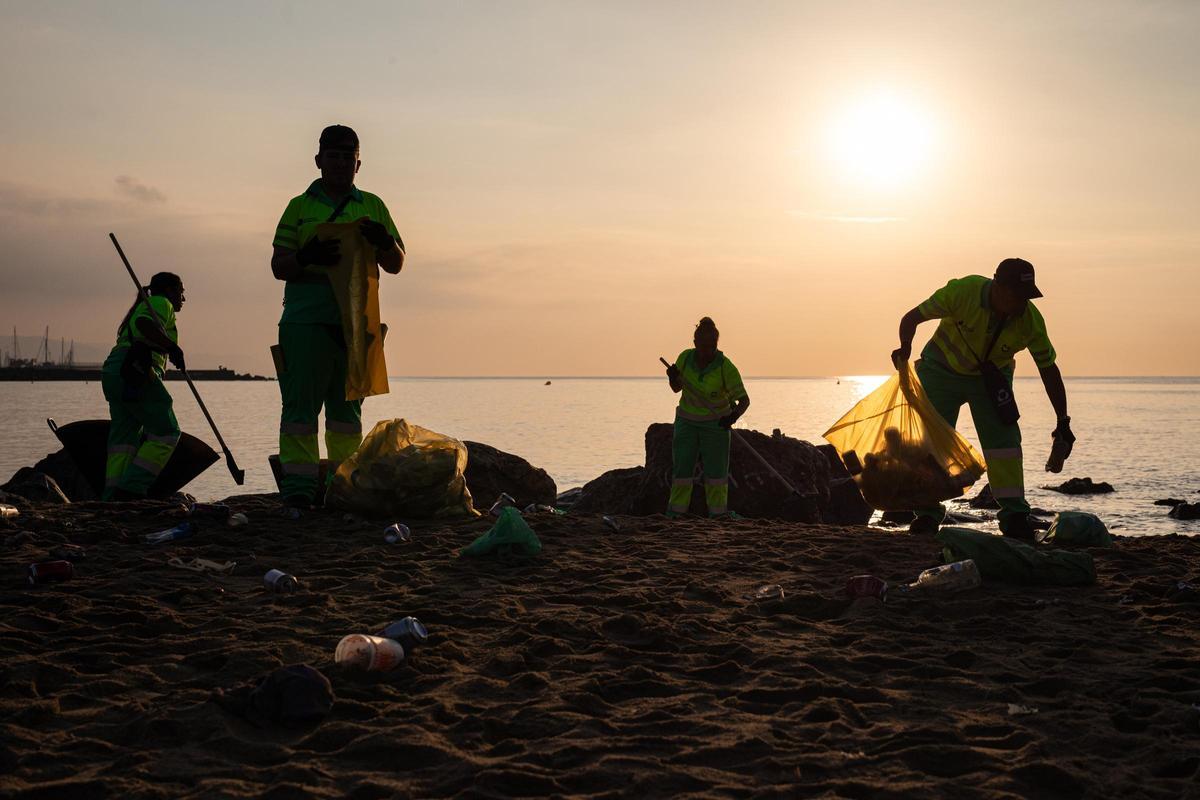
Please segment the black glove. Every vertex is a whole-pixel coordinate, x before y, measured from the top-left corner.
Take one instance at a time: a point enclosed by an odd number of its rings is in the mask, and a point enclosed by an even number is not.
[[[340,243],[336,238],[322,241],[315,235],[304,244],[296,254],[297,263],[302,267],[313,265],[327,267],[335,266],[340,259]]]
[[[724,429],[731,429],[737,418],[736,414],[731,414],[721,417],[718,421],[719,426]]]
[[[680,378],[680,371],[677,365],[673,364],[666,368],[666,373],[669,379],[673,381],[678,381]]]
[[[899,369],[901,364],[908,361],[911,355],[911,345],[903,346],[894,350],[891,355],[891,360],[895,368]]]
[[[167,356],[171,364],[175,366],[178,370],[182,371],[186,370],[184,353],[180,347],[176,344],[171,347],[167,352]]]
[[[1070,417],[1064,417],[1059,422],[1052,434],[1052,438],[1056,440],[1061,438],[1068,444],[1068,453],[1076,440],[1076,438],[1070,427]]]
[[[360,231],[363,237],[377,250],[386,250],[392,248],[395,242],[394,238],[390,235],[384,225],[373,220],[365,219],[360,223]]]

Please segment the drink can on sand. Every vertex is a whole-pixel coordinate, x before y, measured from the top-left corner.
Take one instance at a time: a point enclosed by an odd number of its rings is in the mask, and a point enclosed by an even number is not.
[[[489,513],[493,516],[499,516],[502,509],[506,507],[515,507],[516,503],[515,499],[507,493],[501,493],[497,499],[490,508]]]
[[[621,528],[619,523],[613,516],[602,516],[602,521],[604,525],[614,532],[620,532]]]
[[[345,637],[338,643],[335,652],[335,662],[340,666],[372,672],[386,672],[396,668],[405,656],[404,648],[400,643],[384,637],[361,634],[353,634]]]
[[[414,651],[418,645],[424,644],[428,638],[428,632],[426,628],[417,618],[409,616],[391,623],[379,632],[379,636],[399,642],[404,648],[406,652],[410,653]]]
[[[68,580],[73,577],[74,571],[71,562],[63,560],[57,560],[32,564],[27,567],[27,581],[30,586],[51,582]]]
[[[173,528],[156,533],[148,534],[144,537],[144,542],[148,544],[157,544],[189,538],[195,534],[199,529],[199,525],[191,521],[187,521]]]
[[[872,575],[858,575],[848,579],[844,592],[849,597],[853,599],[868,597],[878,598],[881,602],[885,602],[888,588],[887,581]]]
[[[249,524],[248,516],[242,512],[236,512],[231,514],[230,514],[226,521],[227,526],[233,528],[241,527]]]
[[[16,517],[20,514],[19,509],[11,505],[5,504],[0,504],[0,518],[7,518]]]
[[[411,542],[412,538],[412,533],[408,526],[401,523],[394,523],[385,529],[385,534],[384,539],[388,544],[407,543]]]
[[[765,584],[756,588],[751,597],[756,601],[763,602],[780,601],[786,596],[783,587],[777,584]]]
[[[298,581],[294,576],[277,569],[271,569],[264,576],[264,585],[268,590],[280,593],[289,593],[298,590]]]

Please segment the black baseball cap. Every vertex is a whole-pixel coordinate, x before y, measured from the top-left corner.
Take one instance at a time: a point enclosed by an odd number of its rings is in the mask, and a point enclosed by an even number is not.
[[[996,283],[1010,287],[1025,299],[1041,298],[1044,294],[1036,287],[1034,268],[1030,262],[1019,258],[1007,258],[999,263],[994,276]]]
[[[326,146],[347,148],[351,145],[356,152],[359,148],[359,140],[357,134],[352,128],[340,124],[329,126],[323,129],[319,139],[319,148],[323,150]]]

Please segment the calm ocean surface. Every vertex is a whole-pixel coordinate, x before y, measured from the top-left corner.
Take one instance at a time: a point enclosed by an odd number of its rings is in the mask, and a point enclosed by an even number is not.
[[[1200,522],[1178,522],[1167,517],[1167,508],[1152,505],[1154,500],[1172,496],[1200,502],[1200,378],[1087,378],[1067,380],[1073,427],[1079,439],[1064,474],[1055,477],[1041,471],[1049,452],[1053,414],[1037,377],[1017,379],[1026,454],[1026,475],[1031,504],[1053,510],[1086,510],[1099,514],[1114,532],[1124,534],[1200,533]],[[364,405],[364,430],[382,419],[399,417],[457,438],[484,442],[520,455],[549,472],[562,490],[583,484],[609,469],[643,464],[643,435],[648,423],[673,419],[674,398],[663,379],[605,378],[546,378],[393,378],[389,395],[369,399]],[[245,487],[235,487],[221,460],[186,489],[201,499],[216,499],[239,492],[275,492],[266,457],[276,451],[280,396],[275,382],[203,382],[196,384],[241,467],[247,471]],[[50,416],[61,424],[80,419],[108,417],[99,384],[68,382],[16,383],[0,383],[0,481],[59,447],[44,421]],[[879,377],[753,379],[746,380],[753,404],[738,426],[769,432],[774,428],[819,445],[823,431],[883,379]],[[170,382],[181,427],[218,448],[184,382]],[[1108,481],[1118,489],[1113,495],[1069,497],[1037,488],[1076,476]],[[968,410],[964,409],[959,429],[978,447]]]

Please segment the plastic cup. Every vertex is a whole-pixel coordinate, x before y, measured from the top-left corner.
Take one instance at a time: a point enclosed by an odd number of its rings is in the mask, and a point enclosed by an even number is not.
[[[335,651],[335,662],[341,666],[373,672],[386,672],[396,668],[405,657],[404,647],[399,643],[383,637],[361,634],[352,634],[343,638],[338,644]]]

